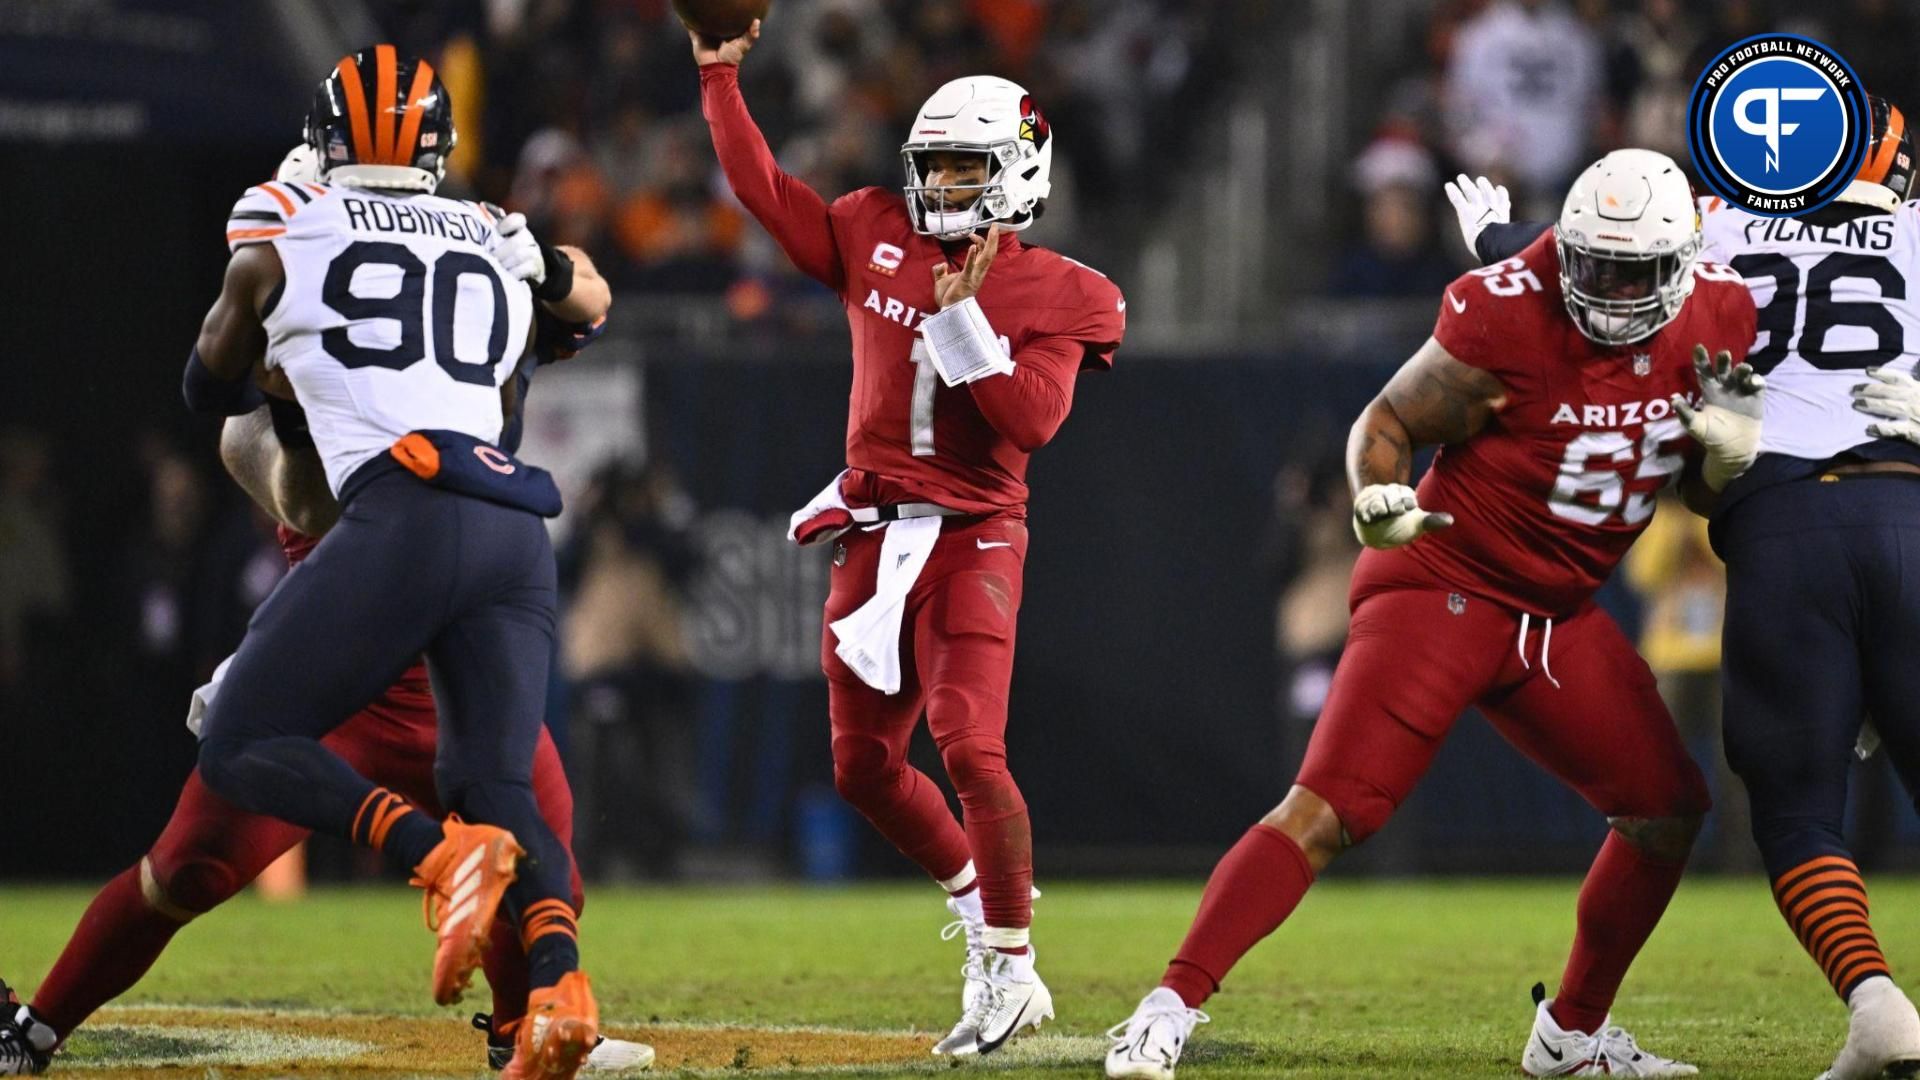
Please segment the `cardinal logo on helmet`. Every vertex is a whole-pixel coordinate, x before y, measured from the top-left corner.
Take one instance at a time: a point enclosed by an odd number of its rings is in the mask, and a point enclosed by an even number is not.
[[[1021,139],[1033,143],[1037,149],[1044,146],[1051,134],[1050,125],[1041,113],[1030,95],[1024,95],[1020,102],[1021,121],[1018,134]]]

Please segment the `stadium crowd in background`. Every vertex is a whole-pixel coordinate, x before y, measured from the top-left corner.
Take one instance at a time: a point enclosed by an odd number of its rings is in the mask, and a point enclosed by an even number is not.
[[[685,32],[664,0],[523,0],[455,5],[383,0],[372,5],[401,47],[439,58],[457,108],[474,116],[452,168],[475,191],[527,214],[539,236],[589,249],[616,287],[717,294],[737,285],[736,314],[764,312],[767,280],[780,291],[797,276],[720,183],[699,108],[698,85],[687,69]],[[1049,229],[1053,242],[1071,249],[1081,221],[1126,221],[1163,196],[1199,114],[1232,81],[1224,47],[1239,0],[988,0],[934,4],[910,0],[820,0],[786,5],[766,23],[767,57],[745,74],[758,117],[784,166],[822,192],[835,194],[900,178],[899,142],[927,88],[968,72],[991,71],[1023,83],[1074,138],[1062,144],[1059,178],[1074,189]]]

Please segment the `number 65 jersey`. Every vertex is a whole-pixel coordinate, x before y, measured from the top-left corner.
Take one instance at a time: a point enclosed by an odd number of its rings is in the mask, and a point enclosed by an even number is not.
[[[503,420],[499,388],[512,376],[528,340],[533,313],[530,289],[503,269],[487,252],[494,235],[490,217],[476,205],[425,194],[405,196],[334,185],[272,182],[248,190],[229,217],[227,239],[232,249],[255,243],[273,243],[286,278],[262,320],[269,335],[266,364],[283,370],[294,386],[335,495],[351,472],[412,430],[457,430],[492,443],[498,440]]]
[[[1455,524],[1397,550],[1364,552],[1355,571],[1352,600],[1392,587],[1442,588],[1489,599],[1523,613],[1554,616],[1574,611],[1591,598],[1652,517],[1657,493],[1674,482],[1697,450],[1669,402],[1676,392],[1697,403],[1700,388],[1691,361],[1696,343],[1742,360],[1754,339],[1755,307],[1739,275],[1719,264],[1697,263],[1692,292],[1676,317],[1648,340],[1627,346],[1599,346],[1578,331],[1563,303],[1551,229],[1514,258],[1467,273],[1447,288],[1433,336],[1455,359],[1494,374],[1506,388],[1506,401],[1481,433],[1461,444],[1442,447],[1417,488],[1421,508],[1454,514]]]

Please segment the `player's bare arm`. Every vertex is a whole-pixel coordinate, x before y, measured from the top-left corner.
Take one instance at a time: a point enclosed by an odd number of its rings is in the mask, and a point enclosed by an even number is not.
[[[610,287],[585,251],[570,245],[556,245],[556,250],[568,257],[573,267],[572,289],[559,300],[542,301],[543,306],[556,317],[571,323],[590,324],[606,317],[610,309],[612,299]]]
[[[340,509],[327,484],[323,466],[317,451],[311,447],[288,448],[277,435],[269,407],[264,406],[252,412],[227,419],[221,431],[220,454],[224,467],[251,499],[275,521],[308,537],[323,536],[338,520]]]
[[[184,387],[189,406],[198,411],[230,414],[250,411],[260,403],[260,392],[249,376],[265,357],[267,342],[262,313],[276,288],[284,281],[284,270],[273,246],[259,243],[236,250],[228,265],[221,293],[206,316],[188,364]]]
[[[1430,337],[1365,409],[1350,431],[1347,448],[1347,475],[1355,497],[1355,533],[1365,545],[1378,548],[1402,547],[1428,532],[1452,525],[1451,515],[1420,510],[1410,485],[1414,451],[1421,446],[1459,444],[1479,433],[1506,402],[1506,389],[1494,375],[1457,360]]]

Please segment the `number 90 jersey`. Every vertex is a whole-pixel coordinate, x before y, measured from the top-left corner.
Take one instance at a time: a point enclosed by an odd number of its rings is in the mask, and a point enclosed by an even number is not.
[[[263,318],[269,337],[266,364],[283,369],[295,388],[335,495],[353,471],[414,430],[455,430],[495,443],[503,426],[499,387],[511,378],[528,341],[533,311],[529,288],[504,270],[487,252],[494,235],[490,216],[476,205],[423,194],[401,196],[333,185],[274,182],[249,189],[230,215],[227,235],[231,248],[270,241],[279,253],[286,281]]]
[[[1580,333],[1564,308],[1551,229],[1514,258],[1465,274],[1447,288],[1433,336],[1454,358],[1495,375],[1505,387],[1505,403],[1482,432],[1461,444],[1442,447],[1417,488],[1421,508],[1454,514],[1455,524],[1396,550],[1364,552],[1354,575],[1353,600],[1388,587],[1440,588],[1490,599],[1519,611],[1553,617],[1579,608],[1597,590],[1653,516],[1657,492],[1673,483],[1696,449],[1670,404],[1674,393],[1698,402],[1699,388],[1690,357],[1696,343],[1743,358],[1753,340],[1754,305],[1740,277],[1722,265],[1697,264],[1693,290],[1677,316],[1648,340],[1627,346],[1599,346]]]
[[[1758,306],[1757,338],[1748,361],[1768,379],[1760,451],[1819,461],[1874,440],[1866,429],[1875,419],[1852,408],[1850,391],[1870,366],[1913,373],[1920,342],[1920,248],[1920,206],[1908,202],[1890,212],[1836,203],[1816,214],[1825,225],[1794,218],[1758,218],[1711,198],[1700,200],[1706,255],[1731,266],[1744,277]],[[1858,214],[1842,221],[1838,212],[1857,210]]]

